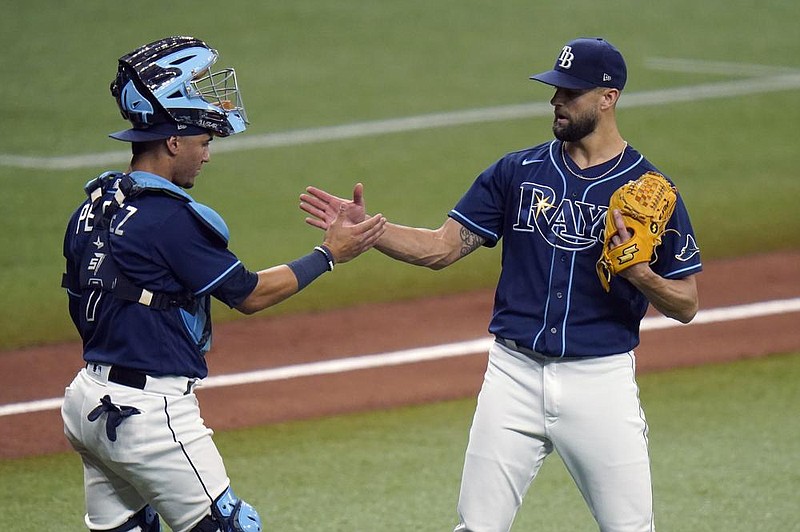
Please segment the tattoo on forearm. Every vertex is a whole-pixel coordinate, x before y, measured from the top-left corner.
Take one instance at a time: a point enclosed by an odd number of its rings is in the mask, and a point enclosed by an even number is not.
[[[467,229],[462,227],[460,232],[461,239],[463,244],[460,252],[462,257],[467,255],[479,247],[484,243],[485,239]]]

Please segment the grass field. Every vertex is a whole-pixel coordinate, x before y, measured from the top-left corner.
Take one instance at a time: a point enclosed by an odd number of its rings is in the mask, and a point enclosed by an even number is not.
[[[215,437],[237,492],[258,508],[268,530],[287,532],[447,531],[452,528],[466,436],[474,406],[473,399],[220,433]],[[795,499],[800,475],[794,466],[800,451],[800,434],[796,420],[796,408],[800,401],[800,353],[748,361],[643,375],[639,380],[642,400],[648,416],[658,530],[670,531],[719,532],[793,531],[800,516]],[[0,462],[0,500],[5,501],[0,517],[0,530],[81,531],[82,503],[80,461],[73,453]],[[516,521],[515,530],[596,531],[593,520],[559,458],[554,454],[546,463],[526,499]]]
[[[624,137],[676,180],[688,203],[705,259],[800,246],[800,216],[795,204],[800,192],[795,166],[798,81],[778,91],[762,92],[760,82],[746,92],[693,101],[697,85],[767,78],[800,71],[800,43],[795,36],[800,4],[792,0],[639,3],[628,0],[601,5],[584,0],[540,4],[518,0],[488,3],[475,0],[409,1],[325,0],[242,2],[223,10],[211,2],[169,3],[147,0],[130,5],[99,0],[47,5],[11,0],[0,22],[0,67],[12,80],[0,86],[4,127],[0,129],[0,177],[4,200],[0,215],[0,349],[75,339],[60,286],[62,229],[87,180],[110,167],[125,167],[124,146],[105,136],[125,126],[107,89],[118,57],[138,45],[167,34],[186,33],[202,37],[221,51],[220,66],[236,66],[252,125],[239,140],[290,131],[507,105],[548,102],[551,89],[527,79],[530,74],[550,68],[561,44],[578,35],[603,35],[622,49],[629,65],[629,83],[621,102],[656,90],[689,88],[690,100],[620,109],[620,122]],[[437,227],[475,176],[504,153],[549,139],[549,116],[535,116],[285,146],[225,152],[223,139],[192,194],[221,212],[232,231],[232,248],[252,270],[291,260],[319,241],[319,234],[303,224],[296,197],[312,182],[346,195],[357,180],[365,181],[369,208],[402,223]],[[268,313],[290,312],[491,286],[497,277],[497,253],[480,253],[463,265],[434,274],[369,254]],[[51,157],[123,153],[119,161],[50,169]],[[234,319],[238,314],[218,307],[217,320]],[[682,59],[672,66],[663,59]]]
[[[62,230],[88,179],[109,168],[125,169],[124,147],[105,136],[125,126],[107,89],[120,55],[145,42],[171,34],[192,34],[222,51],[219,66],[236,66],[251,124],[241,140],[342,125],[549,101],[551,90],[526,78],[551,66],[562,44],[577,36],[603,35],[624,52],[630,77],[621,105],[642,95],[687,88],[687,100],[659,101],[619,109],[620,126],[626,139],[675,180],[685,198],[706,260],[800,246],[800,183],[796,169],[800,47],[796,28],[800,10],[797,0],[730,0],[600,3],[581,0],[555,2],[455,0],[391,2],[387,0],[250,0],[234,3],[137,1],[29,2],[6,0],[0,23],[3,116],[0,131],[0,357],[5,349],[76,339],[60,286]],[[237,491],[261,510],[268,531],[447,531],[452,527],[464,446],[474,404],[470,400],[221,433],[216,438]],[[549,116],[523,117],[241,150],[222,148],[238,138],[215,141],[215,153],[191,194],[220,211],[232,231],[232,248],[252,270],[291,260],[319,242],[319,234],[303,224],[296,198],[308,183],[345,195],[357,180],[365,183],[369,209],[401,223],[436,227],[479,172],[505,153],[550,139]],[[800,353],[752,361],[642,376],[639,384],[650,424],[658,527],[667,531],[780,531],[797,529],[798,388]],[[499,251],[485,251],[436,274],[368,254],[264,315],[434,294],[494,285]],[[82,499],[79,458],[72,454],[0,462],[0,530],[81,531]],[[591,531],[595,525],[563,467],[555,456],[546,465],[520,512],[516,529]],[[699,99],[701,87],[755,79],[750,89]],[[217,306],[216,320],[236,319],[237,314]],[[783,89],[765,89],[777,76],[787,82]],[[95,155],[111,155],[114,164],[102,163]],[[77,155],[89,156],[83,164],[70,164]]]

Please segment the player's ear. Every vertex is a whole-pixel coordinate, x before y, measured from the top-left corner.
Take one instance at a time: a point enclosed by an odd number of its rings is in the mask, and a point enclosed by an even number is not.
[[[168,151],[171,155],[175,155],[179,149],[180,139],[178,136],[170,136],[165,140],[165,144]]]
[[[609,108],[613,108],[618,100],[620,95],[620,91],[615,88],[608,88],[603,90],[602,101],[601,105],[603,109]]]

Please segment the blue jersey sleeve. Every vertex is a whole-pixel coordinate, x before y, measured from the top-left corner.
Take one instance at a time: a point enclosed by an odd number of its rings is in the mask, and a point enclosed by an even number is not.
[[[244,301],[247,297],[255,288],[258,282],[258,274],[247,270],[243,265],[235,270],[233,274],[227,277],[225,281],[210,294],[232,308],[236,307]]]
[[[679,193],[676,206],[663,234],[661,244],[655,249],[656,259],[652,266],[653,270],[663,277],[677,279],[700,272],[702,268],[700,252],[687,210],[682,198]]]
[[[488,247],[494,247],[503,235],[504,208],[506,200],[506,194],[501,169],[503,161],[499,160],[482,172],[448,215],[469,230],[486,239],[484,245]]]

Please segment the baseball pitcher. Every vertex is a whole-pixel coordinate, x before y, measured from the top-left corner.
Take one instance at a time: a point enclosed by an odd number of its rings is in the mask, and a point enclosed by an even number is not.
[[[375,247],[394,259],[435,269],[444,268],[479,248],[503,243],[502,264],[489,331],[495,336],[469,436],[460,491],[456,532],[505,532],[510,529],[520,504],[546,457],[554,451],[560,455],[603,532],[653,532],[654,524],[646,422],[636,385],[634,348],[639,344],[639,326],[649,304],[667,316],[688,323],[699,309],[695,276],[702,269],[699,250],[686,208],[674,184],[621,136],[616,123],[616,107],[628,75],[621,52],[602,38],[580,38],[567,43],[559,52],[553,69],[531,77],[556,88],[552,99],[554,140],[507,154],[483,171],[448,215],[443,225],[435,230],[390,224]],[[350,224],[366,219],[362,184],[356,185],[351,202],[310,186],[301,197],[301,208],[309,214],[308,224],[328,229],[344,204]]]

